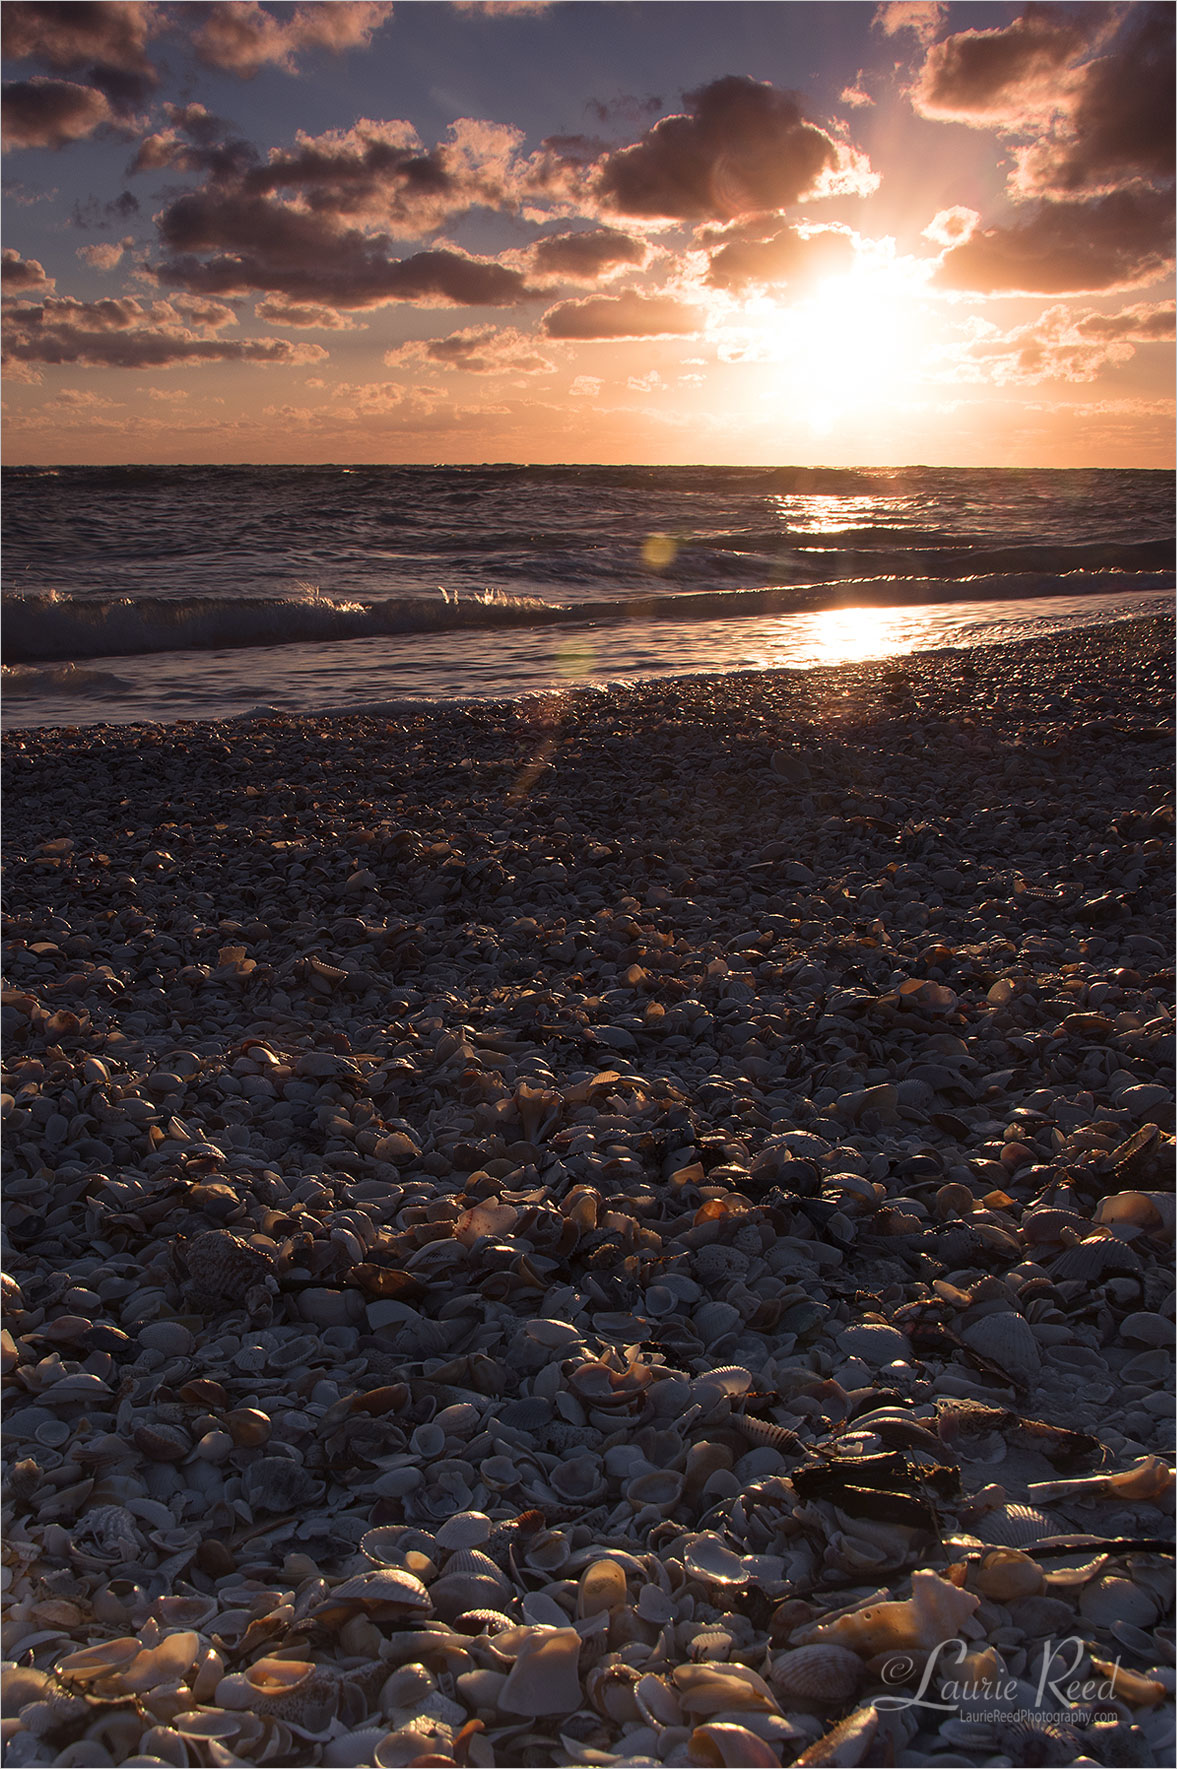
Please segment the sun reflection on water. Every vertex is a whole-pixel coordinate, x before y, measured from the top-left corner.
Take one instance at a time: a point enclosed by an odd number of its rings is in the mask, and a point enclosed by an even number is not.
[[[909,610],[851,607],[786,618],[780,623],[780,631],[769,636],[753,668],[828,666],[907,654],[916,648],[919,636]]]

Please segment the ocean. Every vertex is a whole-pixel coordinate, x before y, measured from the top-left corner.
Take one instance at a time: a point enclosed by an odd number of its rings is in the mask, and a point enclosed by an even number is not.
[[[544,689],[699,672],[830,664],[940,647],[983,644],[1154,611],[1172,602],[1173,475],[1162,471],[506,466],[13,468],[3,474],[3,717],[7,727],[227,718],[262,708],[294,712],[340,711],[454,697],[505,699]]]

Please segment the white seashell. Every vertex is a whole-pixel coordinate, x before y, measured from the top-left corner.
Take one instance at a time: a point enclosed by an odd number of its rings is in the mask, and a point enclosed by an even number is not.
[[[981,1599],[943,1579],[930,1570],[920,1569],[911,1574],[912,1594],[909,1599],[869,1605],[808,1629],[800,1644],[833,1642],[848,1647],[866,1660],[888,1650],[931,1649],[958,1635],[978,1608]]]
[[[577,1618],[583,1620],[602,1612],[614,1614],[626,1607],[628,1592],[625,1571],[613,1560],[602,1558],[586,1567],[580,1578],[577,1597]]]
[[[750,1575],[743,1559],[727,1547],[717,1534],[705,1532],[692,1538],[684,1552],[683,1563],[690,1575],[710,1583],[734,1587],[748,1584]]]
[[[629,1503],[637,1509],[651,1506],[665,1515],[672,1511],[680,1498],[684,1487],[684,1477],[673,1470],[657,1470],[649,1473],[639,1475],[624,1484],[623,1491]]]
[[[533,1717],[573,1713],[583,1700],[578,1665],[582,1639],[573,1627],[560,1628],[530,1628],[525,1631],[513,1667],[499,1695],[498,1704],[501,1711]]]
[[[977,1523],[976,1532],[980,1539],[988,1544],[1013,1548],[1030,1549],[1045,1538],[1059,1533],[1059,1526],[1056,1520],[1034,1507],[1020,1504],[1005,1504],[990,1511]]]
[[[435,1533],[435,1540],[439,1546],[447,1550],[454,1550],[462,1548],[477,1548],[488,1539],[492,1527],[490,1519],[483,1512],[467,1511],[459,1513],[445,1521]]]
[[[1003,1604],[1043,1593],[1045,1589],[1045,1576],[1041,1566],[1028,1555],[1014,1548],[997,1548],[984,1555],[972,1573],[970,1582],[982,1595]]]
[[[778,1748],[746,1727],[732,1722],[709,1722],[693,1730],[688,1741],[690,1763],[719,1766],[725,1769],[778,1769],[781,1759]]]
[[[1097,1627],[1109,1628],[1118,1622],[1144,1629],[1154,1626],[1159,1618],[1160,1607],[1154,1594],[1128,1578],[1111,1575],[1100,1578],[1085,1586],[1079,1596],[1079,1607],[1086,1620]]]
[[[749,1667],[733,1664],[702,1663],[676,1666],[671,1675],[680,1704],[685,1713],[705,1715],[731,1711],[752,1710],[779,1712],[777,1701],[769,1685]]]

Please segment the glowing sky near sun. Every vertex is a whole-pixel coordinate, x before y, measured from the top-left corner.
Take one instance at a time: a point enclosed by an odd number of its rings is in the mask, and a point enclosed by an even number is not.
[[[1153,5],[675,3],[433,3],[9,4],[1,11],[5,65],[5,460],[23,462],[593,461],[1168,466],[1173,452],[1173,6]]]

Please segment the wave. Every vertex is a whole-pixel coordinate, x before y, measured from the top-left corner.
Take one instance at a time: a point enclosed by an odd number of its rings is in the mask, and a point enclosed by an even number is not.
[[[83,695],[120,695],[132,686],[127,680],[109,671],[91,669],[72,663],[43,665],[5,664],[0,672],[4,696],[18,699],[33,699],[56,694]]]
[[[623,596],[617,599],[559,603],[492,592],[476,596],[400,597],[374,601],[333,599],[310,590],[288,597],[85,597],[54,594],[10,594],[3,599],[5,649],[10,666],[188,650],[234,649],[493,628],[607,624],[625,620],[662,621],[708,620],[811,612],[857,606],[897,606],[1164,589],[1172,576],[1162,572],[1086,571],[1050,574],[1018,572],[946,579],[875,576],[815,584]]]

